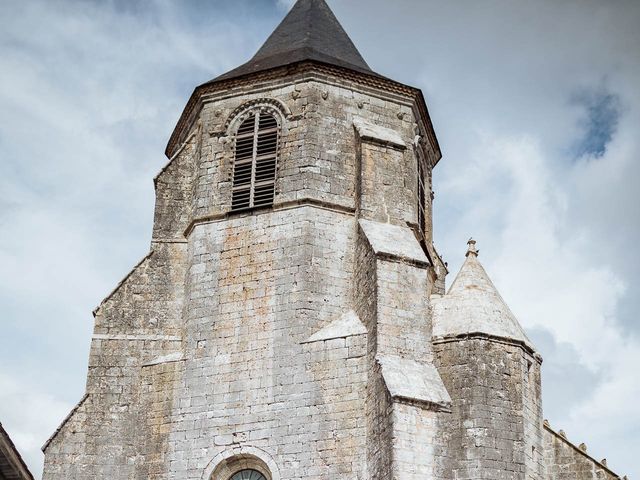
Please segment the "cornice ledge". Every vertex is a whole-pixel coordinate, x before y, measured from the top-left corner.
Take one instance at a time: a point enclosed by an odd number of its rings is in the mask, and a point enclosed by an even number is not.
[[[249,208],[244,210],[223,212],[209,215],[201,216],[193,219],[184,232],[184,237],[188,238],[191,234],[196,226],[224,221],[235,217],[255,215],[270,213],[304,207],[311,207],[351,216],[355,215],[355,207],[347,206],[341,204],[323,201],[307,197],[295,200],[283,202],[276,202],[273,206]]]
[[[465,332],[465,333],[445,335],[441,336],[433,337],[432,342],[434,344],[440,344],[451,343],[459,341],[481,339],[503,344],[506,344],[518,347],[534,357],[541,365],[543,361],[542,356],[538,353],[529,345],[523,341],[501,336],[494,335],[483,332]]]

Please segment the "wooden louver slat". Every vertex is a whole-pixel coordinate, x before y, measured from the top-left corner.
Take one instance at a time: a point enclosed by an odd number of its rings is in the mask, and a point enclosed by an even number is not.
[[[240,126],[237,133],[235,155],[233,180],[232,211],[236,211],[256,207],[269,206],[273,204],[275,193],[275,180],[277,168],[278,138],[278,126],[276,118],[270,114],[262,112],[256,112],[248,117]]]

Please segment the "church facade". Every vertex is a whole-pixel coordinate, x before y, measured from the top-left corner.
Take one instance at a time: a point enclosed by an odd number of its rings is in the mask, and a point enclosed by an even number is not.
[[[466,261],[449,290],[445,291],[447,267],[433,246],[431,173],[442,157],[422,91],[373,73],[323,0],[300,0],[250,62],[195,89],[167,146],[168,163],[155,178],[156,204],[151,250],[96,309],[85,396],[45,445],[44,479],[261,480],[472,480],[615,479],[619,477],[549,426],[542,417],[540,373],[542,359],[480,265],[475,241],[469,241]]]

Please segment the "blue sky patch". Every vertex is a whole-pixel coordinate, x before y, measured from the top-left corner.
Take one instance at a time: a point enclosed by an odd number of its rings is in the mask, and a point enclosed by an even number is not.
[[[588,156],[598,158],[603,156],[609,143],[612,139],[617,129],[621,114],[621,104],[619,96],[604,89],[604,88],[582,92],[574,97],[572,103],[579,106],[584,111],[584,115],[580,122],[580,126],[583,133],[581,138],[577,141],[574,147],[574,153],[577,158]]]

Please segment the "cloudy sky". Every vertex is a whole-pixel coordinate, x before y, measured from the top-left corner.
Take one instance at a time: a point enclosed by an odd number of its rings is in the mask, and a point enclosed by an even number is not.
[[[545,358],[543,379],[545,416],[577,443],[586,442],[593,457],[604,458],[616,472],[639,478],[640,424],[640,246],[640,3],[636,0],[328,0],[374,70],[424,90],[444,155],[435,173],[437,245],[455,273],[462,262],[467,238],[477,238],[483,263]],[[164,146],[193,87],[249,59],[280,20],[291,2],[268,0],[84,0],[0,0],[0,419],[39,476],[42,466],[40,447],[83,394],[93,308],[148,250],[154,199],[152,178],[165,162]]]

